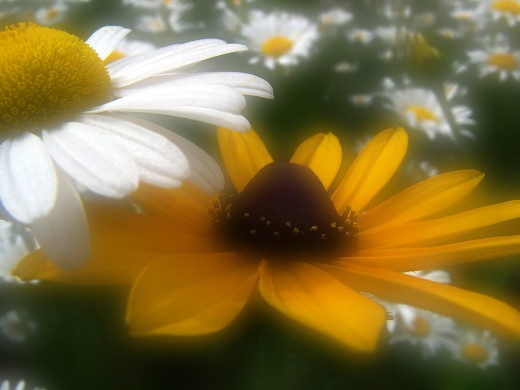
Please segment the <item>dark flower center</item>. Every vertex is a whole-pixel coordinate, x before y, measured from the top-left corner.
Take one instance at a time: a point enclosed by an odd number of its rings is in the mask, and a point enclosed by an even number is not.
[[[261,257],[275,257],[286,258],[306,256],[328,258],[332,256],[349,252],[355,242],[359,226],[357,222],[358,217],[356,213],[348,209],[340,215],[336,210],[326,190],[317,176],[306,166],[287,163],[271,163],[261,169],[247,185],[242,192],[236,195],[221,194],[210,212],[213,218],[213,227],[215,234],[222,236],[233,248],[254,253]]]

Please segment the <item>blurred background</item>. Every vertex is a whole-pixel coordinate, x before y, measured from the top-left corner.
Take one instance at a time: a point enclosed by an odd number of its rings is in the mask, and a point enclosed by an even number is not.
[[[409,153],[387,194],[438,173],[459,169],[475,169],[487,173],[474,204],[488,204],[520,197],[520,1],[466,0],[321,0],[197,0],[56,0],[52,1],[0,0],[0,24],[5,26],[25,20],[67,31],[85,39],[100,26],[119,25],[133,29],[128,38],[144,44],[138,51],[203,38],[218,38],[247,45],[250,51],[205,61],[204,69],[238,71],[254,74],[266,79],[274,88],[275,100],[249,98],[245,115],[266,143],[276,160],[288,159],[297,145],[312,133],[332,131],[342,140],[345,166],[371,137],[386,128],[403,126],[410,136]],[[6,226],[0,240],[2,279],[0,283],[0,380],[25,381],[28,388],[67,389],[339,389],[351,388],[516,389],[520,381],[520,343],[499,339],[480,330],[423,315],[431,326],[449,326],[452,332],[474,332],[488,355],[476,362],[454,356],[441,339],[423,338],[411,329],[390,327],[376,354],[369,356],[351,353],[293,327],[277,316],[264,315],[270,310],[259,303],[230,328],[215,336],[190,339],[130,337],[123,321],[127,287],[83,288],[41,283],[22,284],[9,277],[9,267],[32,245],[29,233]],[[520,268],[517,257],[449,269],[444,276],[460,286],[502,299],[520,308]],[[163,118],[154,120],[194,141],[218,159],[215,133],[209,126],[179,119]],[[272,36],[291,41],[279,41],[275,48],[265,45]]]

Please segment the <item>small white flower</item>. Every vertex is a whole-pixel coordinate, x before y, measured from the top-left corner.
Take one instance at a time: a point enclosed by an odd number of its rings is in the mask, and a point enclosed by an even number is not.
[[[425,179],[436,175],[439,173],[439,169],[429,162],[424,160],[419,161],[413,161],[408,164],[406,171],[408,175],[414,179],[414,181],[418,182]]]
[[[6,338],[14,342],[20,343],[25,341],[29,336],[30,333],[36,331],[37,327],[35,322],[31,320],[24,314],[16,310],[11,310],[6,313],[0,317],[0,330]]]
[[[48,7],[43,7],[36,10],[34,17],[35,22],[41,25],[49,26],[58,23],[62,21],[69,7],[63,1],[59,1],[54,4]]]
[[[365,107],[369,106],[372,102],[373,98],[373,95],[367,94],[352,94],[349,99],[352,104],[358,107]]]
[[[394,319],[387,322],[391,334],[390,341],[391,344],[405,342],[421,348],[424,358],[430,358],[434,356],[441,350],[451,350],[455,342],[454,340],[456,333],[455,322],[451,319],[428,311],[417,309],[407,305],[399,305],[395,305]]]
[[[343,62],[336,63],[334,66],[334,71],[338,73],[343,73],[345,74],[357,72],[359,68],[358,64],[346,61],[341,61]]]
[[[258,54],[250,59],[251,63],[263,62],[266,67],[273,70],[277,64],[284,67],[297,65],[301,59],[309,56],[311,47],[319,36],[317,26],[305,17],[284,12],[275,12],[267,14],[256,10],[250,12],[249,22],[242,26],[241,33],[247,40],[247,45]]]
[[[216,3],[216,8],[222,12],[221,21],[223,26],[229,31],[235,32],[239,30],[242,24],[241,18],[222,0],[221,0]]]
[[[153,15],[143,15],[139,17],[135,26],[136,29],[142,31],[152,33],[158,33],[167,31],[167,26],[162,16],[158,14]]]
[[[22,283],[19,279],[13,276],[11,272],[18,262],[33,250],[35,249],[36,245],[35,241],[29,230],[15,223],[8,221],[0,220],[0,282],[13,282]]]
[[[449,137],[455,139],[452,127],[446,118],[444,111],[433,91],[419,88],[412,88],[401,90],[390,90],[382,94],[387,97],[390,103],[385,106],[399,115],[404,122],[410,127],[423,131],[430,139],[434,139],[438,135],[444,135]],[[471,110],[465,106],[455,106],[450,108],[457,124],[462,125],[474,124]]]
[[[487,4],[485,4],[486,10],[490,13],[493,20],[498,21],[502,20],[506,21],[508,25],[512,27],[519,23],[520,23],[520,0],[487,0]]]
[[[478,50],[470,51],[467,53],[470,63],[476,65],[479,69],[479,76],[484,77],[490,74],[497,74],[500,81],[503,82],[511,78],[515,80],[520,80],[520,51],[511,49],[509,43],[503,38],[499,36],[496,40],[492,42],[484,40],[484,50]]]
[[[360,43],[365,45],[369,44],[373,40],[375,36],[374,33],[369,30],[365,29],[358,28],[354,28],[347,33],[347,37],[351,42],[355,42]]]
[[[30,389],[26,388],[26,384],[24,380],[19,380],[15,385],[14,383],[12,388],[10,382],[11,381],[5,380],[1,382],[0,383],[0,390],[28,390]],[[44,390],[43,388],[39,387],[35,387],[31,390]]]
[[[105,27],[98,30],[85,42],[63,31],[32,25],[21,24],[0,32],[0,70],[4,76],[0,90],[0,128],[3,138],[0,148],[0,199],[5,210],[13,220],[30,226],[42,249],[49,258],[62,267],[75,267],[88,261],[90,244],[87,223],[75,183],[93,193],[110,198],[123,198],[135,190],[140,181],[163,187],[176,187],[190,175],[190,163],[193,178],[202,179],[202,186],[221,185],[220,179],[194,175],[207,154],[180,141],[180,137],[161,127],[132,117],[131,113],[152,113],[184,118],[243,131],[250,128],[249,122],[240,114],[246,103],[244,95],[272,97],[272,89],[268,83],[252,75],[239,73],[186,73],[186,68],[211,58],[230,53],[246,50],[246,46],[209,39],[168,46],[139,55],[130,56],[108,63],[104,62],[130,30],[119,27]]]
[[[454,345],[452,352],[455,359],[473,364],[482,369],[499,364],[499,352],[496,339],[488,330],[463,329],[459,331],[457,344]]]
[[[326,27],[324,28],[343,25],[349,23],[353,18],[353,14],[341,8],[337,7],[319,14],[319,19],[321,26]]]

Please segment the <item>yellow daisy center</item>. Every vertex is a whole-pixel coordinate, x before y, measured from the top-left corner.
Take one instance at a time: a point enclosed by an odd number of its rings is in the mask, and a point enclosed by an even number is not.
[[[285,54],[290,51],[293,46],[292,40],[282,36],[276,36],[270,38],[263,43],[261,50],[264,55],[272,57],[279,57]]]
[[[31,24],[21,23],[17,26],[10,26],[0,33],[0,116],[0,131],[17,131],[24,130],[33,131],[56,124],[106,100],[110,93],[110,79],[103,62],[92,48],[78,38],[63,31]]]
[[[431,111],[424,107],[415,105],[411,105],[406,108],[406,112],[409,112],[414,114],[418,121],[429,121],[438,122],[438,117]]]
[[[511,54],[507,53],[496,53],[488,56],[488,64],[505,70],[512,71],[518,68],[519,65],[516,57]]]
[[[244,250],[260,257],[279,258],[290,258],[294,255],[300,260],[306,256],[318,255],[322,261],[338,253],[348,251],[355,243],[359,228],[358,215],[349,209],[339,215],[321,181],[308,167],[299,164],[271,163],[262,168],[239,195],[221,195],[210,212],[213,218],[213,230],[230,245],[232,250]]]
[[[412,325],[411,332],[414,336],[422,338],[426,337],[430,334],[431,330],[430,324],[429,324],[427,320],[422,317],[418,316],[413,320]]]
[[[507,0],[498,0],[500,1],[496,1],[491,4],[491,8],[496,11],[513,14],[514,15],[520,15],[520,5],[517,1]]]
[[[462,349],[463,356],[468,360],[476,363],[480,363],[486,360],[488,356],[487,350],[479,344],[471,343],[467,343],[469,344],[464,345]]]

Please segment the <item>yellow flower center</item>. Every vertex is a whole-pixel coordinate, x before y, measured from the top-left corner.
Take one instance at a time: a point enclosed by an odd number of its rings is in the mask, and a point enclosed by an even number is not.
[[[285,54],[290,51],[293,46],[293,42],[289,39],[285,37],[281,36],[276,36],[270,38],[264,42],[261,49],[264,55],[272,57],[279,57]]]
[[[469,343],[463,346],[462,351],[463,355],[466,359],[475,363],[480,363],[486,360],[488,356],[487,350],[483,347],[480,344]]]
[[[213,231],[229,244],[231,250],[243,250],[261,258],[268,257],[272,259],[291,259],[293,255],[300,260],[308,256],[317,255],[320,261],[325,261],[330,257],[354,248],[357,235],[359,230],[358,215],[350,209],[339,215],[321,181],[308,167],[299,164],[271,163],[262,168],[238,195],[221,195],[210,212],[213,218]]]
[[[512,54],[506,53],[496,53],[488,56],[488,64],[505,70],[512,71],[518,68],[519,65],[517,59]]]
[[[520,15],[520,5],[517,1],[509,0],[498,0],[500,1],[496,1],[491,4],[491,8],[496,11],[513,14],[514,15]]]
[[[17,26],[10,26],[0,33],[0,112],[0,132],[25,130],[33,131],[50,126],[73,116],[90,107],[100,104],[108,98],[110,93],[110,79],[103,62],[92,48],[78,38],[63,31],[31,24],[21,23]]]
[[[438,122],[438,119],[436,115],[431,111],[421,106],[413,105],[406,107],[406,112],[409,112],[414,114],[418,121],[429,121]]]
[[[411,332],[414,336],[423,338],[428,336],[430,334],[431,330],[430,324],[429,324],[427,320],[422,317],[418,316],[413,320]]]

